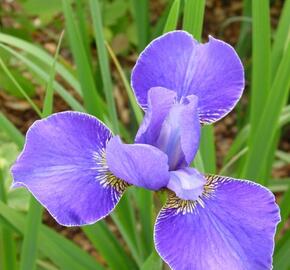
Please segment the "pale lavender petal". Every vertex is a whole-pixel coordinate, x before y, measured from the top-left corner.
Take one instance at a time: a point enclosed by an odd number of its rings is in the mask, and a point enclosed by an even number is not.
[[[167,89],[160,87],[154,87],[149,90],[148,95],[148,108],[146,111],[143,121],[138,130],[135,140],[136,143],[143,143],[152,145],[156,144],[158,138],[161,130],[161,127],[176,99],[176,93]]]
[[[198,100],[196,96],[188,96],[187,98],[183,98],[180,102],[176,102],[176,93],[167,89],[156,87],[149,90],[149,106],[142,123],[138,131],[135,141],[138,143],[152,144],[167,154],[170,170],[175,170],[189,165],[193,159],[198,149],[200,134],[200,125],[198,115]]]
[[[142,144],[123,144],[118,136],[114,136],[109,142],[106,149],[106,158],[109,169],[113,174],[131,184],[137,186],[152,190],[158,190],[166,186],[169,180],[168,158],[162,151],[150,145]]]
[[[176,170],[184,167],[189,165],[192,161],[198,149],[200,136],[201,128],[199,121],[197,107],[198,101],[196,96],[190,96],[184,99],[183,99],[182,103],[177,103],[173,105],[168,114],[162,125],[159,137],[155,145],[157,147],[167,154],[170,170]]]
[[[60,224],[68,226],[91,224],[104,217],[110,213],[118,202],[127,185],[124,181],[118,179],[111,174],[108,169],[104,157],[104,153],[107,141],[111,138],[111,132],[107,127],[95,118],[86,114],[74,112],[64,112],[55,114],[45,119],[37,121],[33,124],[27,133],[25,146],[23,151],[12,168],[12,172],[14,179],[14,187],[25,186]]]
[[[252,182],[215,176],[210,176],[203,196],[196,201],[183,201],[172,195],[167,204],[161,211],[157,219],[155,227],[155,243],[157,251],[173,270],[187,270],[191,269],[206,270],[222,269],[227,270],[265,270],[272,269],[272,257],[274,245],[274,238],[276,227],[280,219],[279,209],[275,202],[275,198],[271,192],[265,188]]]
[[[189,168],[186,168],[170,172],[170,179],[168,184],[167,187],[168,188],[174,192],[178,198],[185,200],[196,200],[202,195],[206,181],[205,177],[199,172],[196,169],[188,167]]]
[[[183,31],[174,31],[164,35],[150,43],[140,56],[132,72],[132,86],[140,106],[146,109],[148,106],[147,94],[150,88],[155,87],[163,87],[177,92],[179,98],[190,95],[196,95],[199,99],[199,113],[201,122],[206,123],[210,123],[218,120],[231,111],[241,96],[244,88],[244,76],[243,67],[237,54],[231,46],[222,41],[209,37],[209,42],[205,44],[200,44],[190,35]]]

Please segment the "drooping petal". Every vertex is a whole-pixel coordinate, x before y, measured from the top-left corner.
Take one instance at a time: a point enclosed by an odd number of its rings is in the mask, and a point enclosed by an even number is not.
[[[149,94],[149,106],[135,140],[138,143],[152,144],[167,154],[170,170],[175,170],[189,165],[193,159],[198,149],[200,134],[200,125],[198,115],[198,98],[195,96],[189,96],[181,101],[176,103],[176,94],[172,91],[158,87],[150,89]]]
[[[80,225],[93,223],[109,214],[113,209],[119,200],[127,185],[123,180],[118,179],[109,172],[104,157],[104,153],[107,141],[111,138],[111,134],[110,130],[95,118],[86,114],[74,112],[64,112],[55,114],[45,119],[37,121],[31,127],[27,133],[25,146],[23,151],[12,168],[12,172],[14,179],[14,187],[25,186],[60,224],[68,226]]]
[[[135,92],[136,97],[141,107],[146,109],[148,106],[147,94],[150,88],[160,86],[177,92],[179,98],[190,95],[196,95],[199,99],[199,113],[201,122],[206,123],[215,122],[231,111],[241,96],[244,86],[244,76],[243,67],[239,58],[233,48],[229,45],[219,40],[209,37],[209,42],[205,44],[200,44],[190,35],[183,31],[173,31],[162,36],[156,39],[148,45],[140,56],[132,72],[132,86]]]
[[[114,136],[109,142],[106,149],[106,158],[109,169],[113,174],[131,184],[151,190],[158,190],[166,186],[169,180],[168,158],[164,153],[155,147],[145,144],[123,144],[118,136]]]
[[[198,201],[183,201],[174,196],[170,198],[167,204],[161,211],[157,219],[155,227],[155,243],[157,251],[173,270],[186,270],[190,269],[207,270],[221,269],[226,270],[267,270],[272,268],[272,257],[274,245],[274,237],[276,226],[280,219],[279,211],[272,193],[264,187],[250,182],[215,176],[210,176],[203,195]]]
[[[171,171],[170,174],[170,179],[168,183],[167,188],[168,188],[174,192],[178,198],[180,198],[184,200],[196,200],[198,199],[200,195],[202,195],[206,181],[205,177],[199,172],[196,169],[188,167],[186,168],[175,171]]]

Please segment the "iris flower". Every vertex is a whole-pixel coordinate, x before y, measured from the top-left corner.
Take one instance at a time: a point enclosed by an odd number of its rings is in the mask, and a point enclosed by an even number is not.
[[[273,194],[267,189],[253,182],[214,175],[206,175],[190,166],[199,147],[201,125],[215,122],[231,111],[241,96],[244,88],[244,74],[242,65],[232,46],[209,36],[209,42],[201,45],[188,33],[181,31],[175,31],[164,35],[150,43],[140,56],[132,72],[132,87],[139,105],[145,110],[145,116],[136,136],[134,144],[125,144],[97,119],[84,113],[72,112],[56,113],[43,120],[36,121],[27,132],[26,143],[23,151],[12,168],[14,179],[14,187],[25,186],[61,225],[78,226],[94,223],[108,215],[114,208],[129,184],[155,191],[162,189],[168,191],[168,201],[159,213],[155,224],[154,239],[157,252],[173,270],[208,270],[215,269],[256,270],[271,269],[275,230],[280,218]]]

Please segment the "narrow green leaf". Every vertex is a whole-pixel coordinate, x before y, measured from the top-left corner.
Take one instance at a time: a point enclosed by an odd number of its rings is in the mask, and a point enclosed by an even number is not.
[[[214,134],[214,130],[212,125],[207,125],[202,127],[201,139],[200,144],[200,150],[204,164],[204,169],[206,173],[212,173],[212,174],[216,173],[216,160],[215,151]]]
[[[0,34],[0,42],[7,44],[14,47],[22,50],[32,55],[44,63],[48,66],[51,66],[54,61],[53,57],[47,53],[47,52],[42,49],[37,47],[37,46],[19,38],[9,35],[1,33]],[[80,85],[78,81],[64,65],[58,62],[57,64],[56,62],[56,70],[69,85],[72,86],[79,95],[82,95],[82,93]]]
[[[242,176],[251,179],[258,179],[264,164],[264,163],[268,156],[268,151],[270,150],[271,144],[273,141],[278,124],[278,120],[284,105],[286,99],[289,93],[290,79],[289,75],[290,73],[290,44],[288,44],[288,47],[279,66],[273,85],[266,104],[264,104],[264,113],[260,115],[259,124],[257,128],[255,133],[250,137],[249,146],[249,151],[246,162],[244,168]]]
[[[253,21],[252,48],[252,76],[251,95],[250,112],[251,134],[255,133],[268,96],[270,88],[271,69],[270,66],[270,58],[271,48],[270,50],[271,43],[270,26],[269,5],[269,1],[258,0],[256,1],[252,1],[252,17]]]
[[[94,76],[86,53],[84,46],[82,42],[80,34],[75,22],[73,14],[72,8],[67,0],[62,0],[63,10],[66,22],[67,32],[74,59],[76,63],[78,76],[79,78],[83,94],[84,101],[85,107],[88,112],[96,116],[102,120],[104,119],[105,105],[102,99],[98,94],[94,80]]]
[[[36,266],[36,262],[37,256],[39,231],[41,223],[43,210],[42,206],[36,200],[32,195],[30,201],[28,214],[27,218],[27,222],[25,226],[24,240],[22,246],[21,251],[20,270],[34,270]]]
[[[289,19],[290,9],[290,0],[285,0],[283,8],[282,13],[280,16],[279,22],[274,38],[271,57],[272,71],[272,83],[274,79],[281,60],[284,53],[285,48],[287,48],[287,42],[289,42],[290,36],[290,31],[289,33],[290,25]]]
[[[279,240],[276,246],[274,255],[273,260],[273,269],[276,270],[289,270],[290,266],[289,254],[290,246],[290,230],[288,230],[285,234],[281,240]]]
[[[82,269],[91,270],[104,270],[104,268],[98,264],[99,263],[95,260],[83,250],[76,245],[72,242],[56,232],[49,228],[45,225],[41,225],[40,229],[39,238],[39,243],[38,247],[40,251],[48,257],[60,267],[60,269],[67,270],[78,270]],[[17,233],[24,235],[25,231],[24,229],[26,221],[23,215],[8,207],[4,204],[0,202],[0,216],[10,223]]]
[[[18,147],[21,150],[24,144],[24,138],[22,134],[19,131],[4,114],[0,112],[0,130],[4,130],[10,137],[15,143]]]
[[[107,226],[104,222],[99,222],[93,225],[85,226],[82,229],[93,244],[96,249],[100,252],[103,257],[107,262],[111,270],[118,270],[137,269],[137,267],[127,254],[125,252],[123,247],[119,243],[115,237],[110,231]]]
[[[102,21],[101,12],[99,2],[99,0],[90,0],[90,6],[91,14],[93,21],[93,26],[95,38],[96,46],[97,44],[99,63],[102,77],[103,85],[104,90],[109,111],[110,119],[112,123],[113,130],[116,134],[119,132],[118,121],[115,102],[113,94],[113,87],[112,80],[110,72],[108,57],[105,45],[105,38],[104,40]]]
[[[169,15],[168,15],[167,19],[163,32],[164,33],[171,31],[176,29],[178,21],[179,15],[180,4],[180,0],[174,0],[174,1],[170,9]]]
[[[193,35],[196,40],[201,41],[201,37],[203,21],[205,5],[205,0],[186,0],[185,3],[184,8],[183,29],[187,31]]]
[[[288,189],[285,193],[284,193],[281,201],[279,204],[280,209],[281,221],[278,225],[277,230],[277,234],[279,234],[281,230],[284,226],[286,221],[287,221],[290,214],[290,185]]]
[[[112,49],[109,45],[110,44],[106,43],[107,48],[109,53],[111,57],[120,76],[126,91],[129,98],[130,103],[134,113],[136,119],[138,124],[142,123],[143,115],[142,111],[136,101],[136,99],[128,81],[128,80],[118,60]]]
[[[148,0],[130,0],[132,1],[134,18],[135,18],[137,28],[138,42],[138,51],[140,52],[144,49],[148,42],[149,32],[149,24],[150,26],[149,19],[149,4]]]
[[[46,94],[44,100],[43,110],[42,113],[42,117],[46,117],[50,115],[52,113],[53,109],[53,83],[55,76],[55,67],[59,53],[60,48],[62,41],[64,33],[64,31],[62,31],[62,32],[59,39],[55,55],[54,61],[51,67],[49,75],[49,80],[47,84],[46,90]]]
[[[136,204],[138,209],[140,220],[141,227],[141,231],[139,234],[141,238],[142,257],[147,258],[150,254],[154,248],[153,237],[152,238],[153,233],[154,219],[155,221],[154,214],[154,210],[153,205],[154,207],[153,198],[153,194],[151,191],[140,188],[136,189],[134,189],[134,196]]]
[[[120,232],[127,244],[133,257],[138,265],[139,266],[141,265],[142,261],[138,236],[137,229],[137,224],[135,215],[130,196],[130,190],[128,190],[119,203],[115,211],[110,215],[117,226]]]
[[[0,43],[0,47],[6,50],[10,53],[16,57],[25,64],[26,64],[28,68],[38,76],[38,77],[47,82],[49,81],[49,76],[46,71],[43,70],[25,56],[19,53],[15,50],[13,50],[5,45],[1,44]],[[77,111],[85,111],[85,110],[81,104],[68,92],[55,80],[54,79],[53,86],[54,88],[57,92],[71,107],[73,109]],[[57,62],[56,65],[57,67]]]
[[[142,270],[162,270],[162,261],[161,259],[155,250],[154,250],[142,266],[141,269]]]
[[[21,86],[16,80],[5,64],[1,58],[0,59],[0,65],[6,74],[14,84],[15,86],[19,91],[22,95],[27,101],[38,115],[41,117],[41,113],[39,109],[35,103],[33,101],[27,94],[23,88]]]
[[[1,269],[6,270],[16,270],[17,261],[16,258],[16,251],[15,242],[13,238],[13,233],[10,228],[0,227],[0,244],[2,247],[1,251],[2,249],[1,255],[3,256],[0,263]],[[4,167],[1,163],[1,159],[0,162],[0,199],[3,203],[7,203],[6,192],[4,182],[4,170],[3,172]]]

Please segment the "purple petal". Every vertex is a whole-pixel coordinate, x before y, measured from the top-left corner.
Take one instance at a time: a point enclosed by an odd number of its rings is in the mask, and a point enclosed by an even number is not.
[[[200,195],[202,195],[206,181],[205,177],[195,169],[193,168],[185,168],[175,171],[171,171],[170,174],[170,179],[168,184],[167,187],[168,188],[174,192],[178,198],[180,198],[184,200],[196,200],[198,199]]]
[[[198,101],[196,96],[189,96],[178,102],[176,102],[176,96],[174,92],[169,90],[158,87],[150,89],[149,94],[149,106],[142,124],[136,136],[136,142],[154,145],[168,155],[169,170],[175,170],[189,165],[193,159],[198,149],[200,134],[200,125],[198,117],[197,107]]]
[[[168,158],[162,151],[150,145],[142,144],[123,144],[118,136],[114,136],[108,143],[106,151],[106,158],[109,169],[113,174],[131,184],[152,190],[158,190],[166,186],[169,180]]]
[[[148,95],[148,109],[147,109],[142,123],[137,133],[135,140],[136,143],[143,143],[152,145],[156,144],[158,138],[161,130],[161,127],[168,114],[176,99],[176,93],[165,88],[159,87],[154,87],[149,90]]]
[[[118,179],[111,174],[108,169],[104,157],[104,151],[107,142],[111,136],[110,130],[95,118],[86,114],[73,112],[64,112],[55,114],[45,119],[37,121],[33,124],[27,133],[25,148],[17,160],[12,169],[15,187],[22,186],[27,187],[36,198],[51,214],[60,224],[68,226],[88,224],[93,223],[109,214],[114,209],[127,185],[124,181]]]
[[[191,269],[206,270],[210,269],[239,270],[251,269],[264,270],[272,268],[272,257],[274,245],[274,237],[276,226],[280,219],[279,211],[272,193],[260,185],[250,182],[215,176],[210,176],[203,196],[196,201],[183,201],[174,196],[170,198],[167,204],[160,212],[155,227],[155,242],[158,253],[173,270],[186,270]]]
[[[244,88],[244,76],[243,67],[239,58],[233,48],[229,45],[222,41],[209,37],[209,42],[205,44],[200,44],[190,35],[183,31],[174,31],[164,35],[150,43],[140,56],[136,64],[132,73],[132,86],[135,92],[136,97],[141,107],[146,108],[148,105],[147,94],[150,88],[155,87],[163,87],[177,92],[179,99],[183,96],[194,95],[198,96],[199,100],[199,113],[201,122],[208,123],[215,122],[231,111],[241,96]]]

